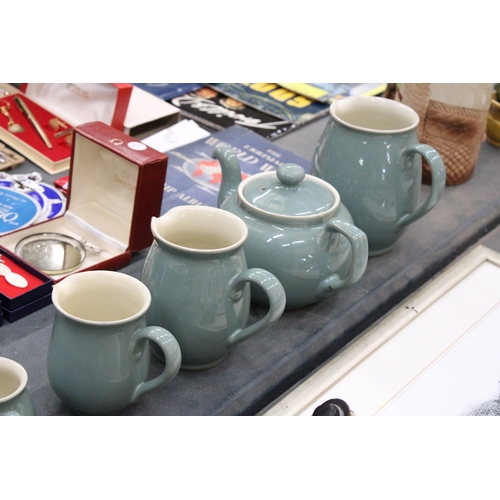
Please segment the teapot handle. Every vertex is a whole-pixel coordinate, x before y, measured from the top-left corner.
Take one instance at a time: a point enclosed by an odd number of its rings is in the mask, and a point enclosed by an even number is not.
[[[402,153],[402,157],[407,157],[416,153],[422,156],[426,161],[430,168],[432,181],[430,193],[425,201],[422,205],[412,212],[404,215],[397,221],[397,226],[402,227],[412,223],[426,214],[436,205],[440,198],[445,187],[446,179],[446,170],[441,157],[437,151],[431,146],[424,144],[416,144],[405,149]]]
[[[347,287],[357,282],[361,278],[365,271],[368,259],[368,242],[366,234],[354,225],[342,220],[338,220],[332,219],[326,224],[325,233],[330,232],[337,232],[345,236],[350,241],[352,252],[352,260],[350,269],[348,275],[343,279],[336,273],[328,277],[320,283],[320,288],[317,295],[328,296],[332,290],[343,288]]]
[[[160,386],[168,383],[176,376],[179,371],[181,363],[181,352],[179,344],[173,335],[165,329],[157,326],[149,326],[141,329],[132,337],[130,344],[130,352],[131,356],[135,357],[139,356],[138,351],[139,344],[148,340],[155,342],[160,347],[165,359],[165,367],[162,373],[153,379],[139,383],[134,391],[130,402],[133,403],[142,395]]]
[[[285,308],[286,302],[285,290],[279,280],[272,274],[264,269],[256,268],[252,268],[242,272],[233,279],[230,285],[229,290],[234,300],[238,300],[244,287],[248,283],[252,283],[262,288],[268,297],[269,303],[269,309],[265,317],[253,324],[242,329],[238,329],[229,336],[228,341],[228,346],[232,346],[243,341],[253,335],[273,325],[282,315]]]

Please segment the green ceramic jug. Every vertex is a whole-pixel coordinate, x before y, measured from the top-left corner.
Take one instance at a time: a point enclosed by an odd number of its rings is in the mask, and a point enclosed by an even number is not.
[[[141,279],[151,292],[152,303],[147,315],[148,324],[156,324],[168,329],[176,338],[182,350],[182,369],[197,370],[210,368],[220,363],[235,345],[272,326],[282,315],[286,301],[284,289],[276,277],[263,268],[248,268],[243,245],[247,237],[247,229],[244,223],[234,215],[214,207],[202,206],[178,206],[159,217],[152,218],[151,227],[155,239],[146,258]],[[266,314],[256,322],[247,325],[250,309],[250,283],[263,291],[269,302]]]
[[[416,130],[419,120],[418,113],[402,103],[380,97],[353,96],[331,103],[329,120],[316,148],[312,161],[311,174],[326,181],[336,188],[358,227],[368,235],[369,256],[381,254],[391,250],[399,238],[411,223],[426,215],[437,203],[445,187],[446,173],[443,162],[438,152],[430,146],[419,143]],[[422,157],[429,165],[432,177],[432,184],[426,199],[418,206],[422,180]]]

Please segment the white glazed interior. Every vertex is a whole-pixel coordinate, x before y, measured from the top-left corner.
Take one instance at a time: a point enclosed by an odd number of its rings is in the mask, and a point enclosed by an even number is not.
[[[205,206],[180,206],[172,209],[159,218],[153,217],[151,223],[151,228],[154,236],[165,244],[184,251],[200,253],[215,253],[239,248],[247,238],[248,230],[244,222],[236,216],[222,209]]]
[[[119,324],[134,320],[146,313],[151,301],[151,295],[146,286],[134,277],[117,272],[104,271],[90,271],[74,274],[53,286],[52,300],[57,310],[62,314],[78,322],[90,324]]]
[[[22,392],[26,386],[28,379],[27,371],[18,363],[8,358],[0,357],[0,403],[1,403],[11,400]]]
[[[399,102],[389,99],[379,97],[365,96],[352,96],[332,103],[330,107],[330,114],[337,121],[348,127],[358,130],[382,134],[403,132],[414,129],[419,124],[419,116],[413,109]]]

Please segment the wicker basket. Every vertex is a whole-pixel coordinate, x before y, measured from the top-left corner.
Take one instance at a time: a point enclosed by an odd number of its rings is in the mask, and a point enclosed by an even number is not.
[[[473,174],[481,145],[483,141],[492,87],[492,84],[445,84],[406,83],[391,87],[394,93],[393,97],[412,108],[419,114],[420,122],[417,128],[417,133],[420,141],[433,147],[440,153],[446,168],[446,185],[452,185],[461,184],[469,179]],[[422,181],[427,184],[431,183],[430,167],[423,161]],[[461,99],[470,106],[456,105]],[[449,100],[444,93],[443,89],[449,93]]]

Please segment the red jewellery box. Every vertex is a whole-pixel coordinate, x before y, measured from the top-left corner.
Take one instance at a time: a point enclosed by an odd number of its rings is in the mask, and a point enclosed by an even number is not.
[[[56,132],[51,128],[50,123],[65,123],[56,116],[20,93],[0,98],[0,139],[51,175],[68,169],[70,163],[71,147],[71,135],[55,137]],[[28,118],[23,113],[19,107],[19,102],[28,109],[30,114],[35,119],[40,129],[35,128]],[[41,134],[45,134],[46,138],[50,141],[50,148],[44,141]],[[67,130],[71,132],[71,127],[66,125]]]
[[[25,83],[20,86],[26,96],[41,106],[54,113],[71,125],[75,126],[93,121],[101,121],[123,132],[125,119],[133,88],[130,83]]]
[[[58,280],[74,272],[93,269],[103,269],[118,270],[130,262],[132,252],[148,248],[154,239],[150,229],[151,218],[160,214],[168,157],[102,122],[92,122],[75,127],[66,212],[61,216],[0,237],[0,244],[52,277]],[[55,271],[45,268],[22,252],[30,241],[40,242],[48,232],[48,239],[62,240],[68,239],[85,248],[80,262],[75,266],[67,266]]]
[[[123,132],[125,118],[132,92],[132,84],[88,83],[81,84],[65,83],[31,83],[21,85],[22,92],[18,89],[7,84],[1,84],[2,90],[9,92],[0,99],[0,139],[47,172],[52,175],[68,169],[70,162],[72,136],[71,131],[74,126],[93,121],[101,121]]]
[[[34,268],[4,247],[0,246],[0,298],[2,309],[2,316],[10,322],[15,321],[51,303],[51,296],[53,281],[50,277]]]

